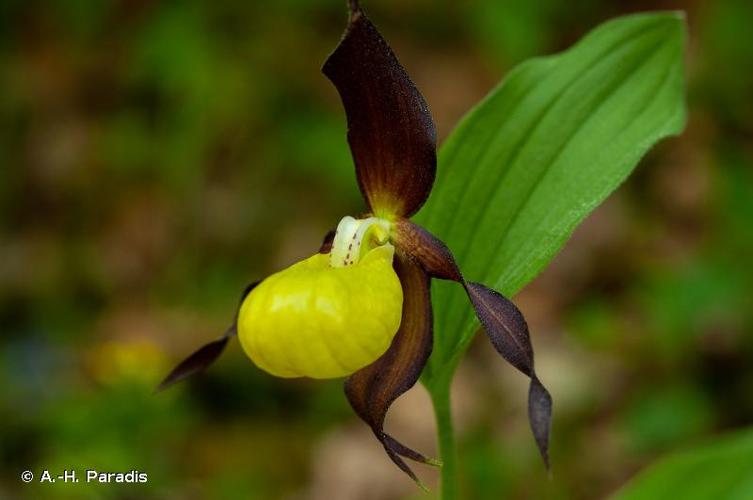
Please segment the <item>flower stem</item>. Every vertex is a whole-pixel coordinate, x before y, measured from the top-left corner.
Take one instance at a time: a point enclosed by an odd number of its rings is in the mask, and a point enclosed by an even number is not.
[[[457,453],[452,420],[450,391],[452,375],[448,377],[442,377],[434,382],[429,389],[435,414],[437,429],[440,456],[443,463],[441,470],[441,500],[456,500],[459,496],[458,486]]]

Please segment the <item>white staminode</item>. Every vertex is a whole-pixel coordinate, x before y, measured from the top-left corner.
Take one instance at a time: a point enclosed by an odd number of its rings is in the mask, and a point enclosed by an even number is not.
[[[389,239],[390,223],[386,220],[374,217],[363,219],[356,219],[350,216],[345,216],[338,224],[330,255],[330,265],[334,267],[344,267],[358,263],[359,259],[369,250],[377,246],[386,244]]]

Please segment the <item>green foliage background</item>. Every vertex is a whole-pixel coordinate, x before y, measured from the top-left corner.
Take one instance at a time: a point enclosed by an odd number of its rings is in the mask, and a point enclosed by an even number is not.
[[[223,332],[244,284],[314,252],[322,235],[344,215],[362,211],[346,143],[344,118],[336,93],[318,69],[345,26],[345,2],[317,0],[190,2],[60,2],[46,4],[7,0],[0,4],[0,461],[0,498],[423,498],[389,463],[344,401],[340,382],[284,381],[259,373],[234,346],[205,376],[156,397],[150,392],[171,365],[200,343]],[[746,0],[719,2],[630,2],[631,9],[678,8],[688,11],[689,122],[683,137],[666,141],[644,159],[634,175],[576,233],[550,268],[516,297],[531,326],[540,374],[555,398],[552,481],[547,481],[526,426],[524,381],[483,343],[473,344],[454,384],[465,498],[598,498],[617,490],[646,465],[670,452],[668,475],[687,457],[726,452],[750,458],[750,433],[735,434],[753,423],[753,172],[753,55],[747,42],[753,10]],[[442,136],[519,61],[565,49],[600,22],[626,11],[626,2],[374,1],[363,3],[427,98]],[[23,485],[21,470],[146,470],[147,485]],[[416,428],[431,427],[431,411],[418,388],[387,425],[429,453]],[[737,470],[693,465],[706,473],[709,488]],[[651,477],[646,475],[631,498],[659,498]]]

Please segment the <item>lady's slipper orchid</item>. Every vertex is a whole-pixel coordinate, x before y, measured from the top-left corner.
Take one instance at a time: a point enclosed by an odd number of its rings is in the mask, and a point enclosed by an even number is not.
[[[205,368],[220,355],[229,338],[237,334],[245,352],[258,367],[279,377],[346,378],[345,393],[356,413],[369,425],[391,459],[415,481],[416,477],[403,458],[436,465],[434,461],[400,443],[382,430],[386,413],[393,401],[416,383],[432,351],[432,308],[430,298],[430,278],[452,280],[463,286],[482,325],[496,350],[511,364],[530,377],[529,420],[539,448],[546,463],[551,415],[551,397],[536,376],[527,325],[516,305],[487,286],[465,280],[446,245],[409,219],[426,201],[434,181],[436,166],[436,137],[434,124],[426,103],[383,38],[362,11],[357,1],[350,1],[350,22],[340,43],[324,64],[323,73],[333,82],[342,100],[348,121],[348,139],[356,167],[358,183],[370,212],[362,218],[343,217],[337,228],[326,237],[319,253],[246,288],[234,322],[223,337],[202,347],[174,369],[160,385],[161,389]]]

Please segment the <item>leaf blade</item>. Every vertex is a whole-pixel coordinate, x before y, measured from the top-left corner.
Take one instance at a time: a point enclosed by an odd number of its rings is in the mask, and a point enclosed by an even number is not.
[[[440,166],[434,193],[416,219],[446,243],[469,279],[490,284],[510,297],[541,271],[570,236],[575,227],[628,176],[642,155],[659,139],[681,132],[685,121],[683,63],[685,32],[683,17],[675,13],[629,15],[603,24],[570,49],[558,55],[532,60],[511,71],[507,78],[461,121],[440,150]],[[442,285],[434,287],[437,339],[431,373],[464,350],[477,325],[461,294]]]
[[[753,430],[747,429],[690,449],[672,453],[651,465],[630,481],[611,497],[614,500],[625,500],[649,498],[665,498],[669,496],[691,500],[711,498],[743,499],[753,497]]]

